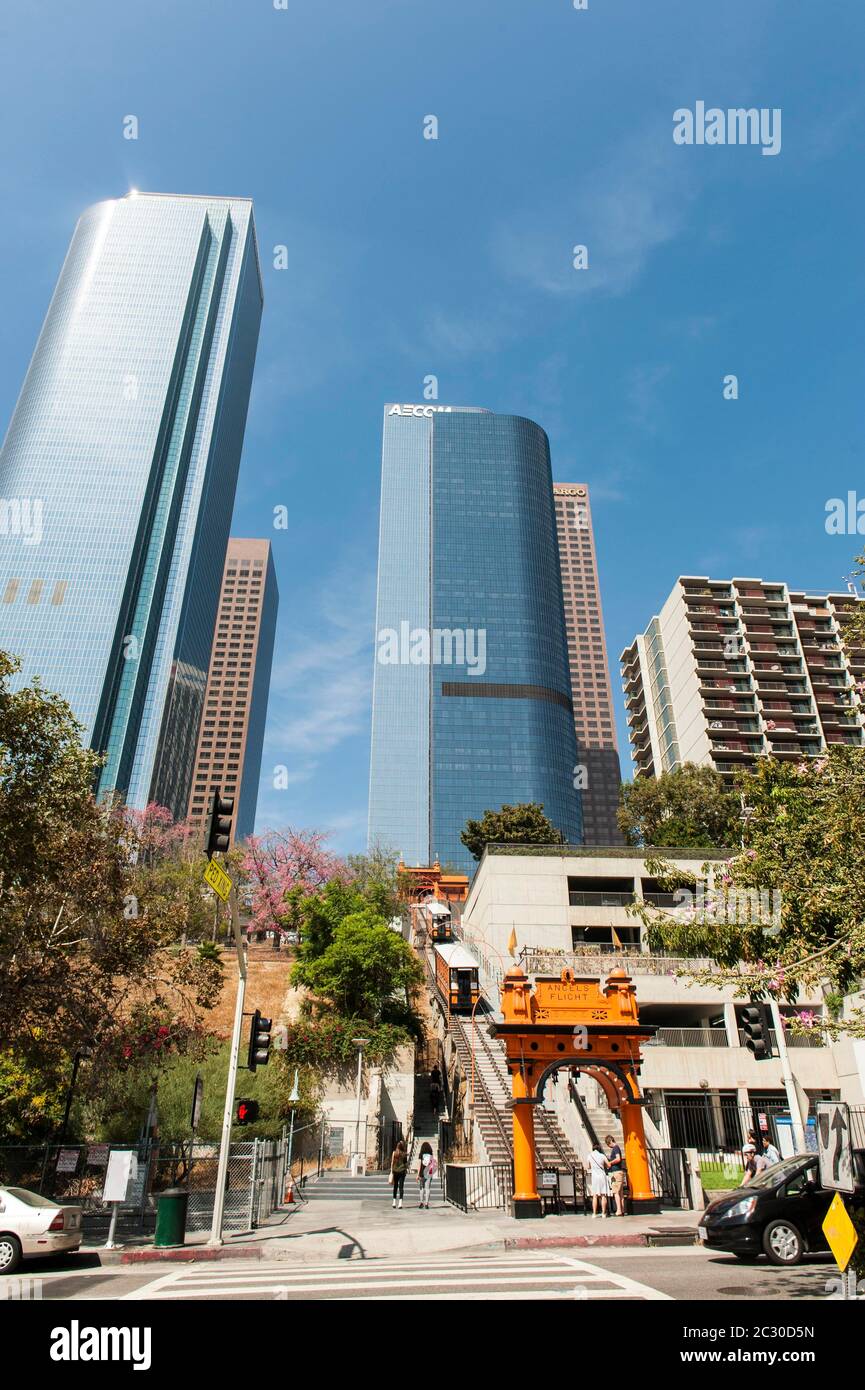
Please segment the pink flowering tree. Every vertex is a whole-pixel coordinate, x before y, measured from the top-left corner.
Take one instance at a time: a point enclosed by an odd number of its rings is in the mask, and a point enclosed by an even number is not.
[[[271,930],[280,933],[285,929],[289,909],[288,896],[295,889],[309,894],[323,887],[333,878],[348,879],[349,871],[345,863],[326,847],[327,836],[323,832],[311,830],[298,830],[288,827],[283,829],[265,831],[262,835],[249,837],[242,846],[240,866],[249,899],[251,916],[248,928],[250,932]]]

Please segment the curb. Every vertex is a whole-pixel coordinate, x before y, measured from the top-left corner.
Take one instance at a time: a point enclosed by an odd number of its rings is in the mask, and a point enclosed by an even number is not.
[[[189,1263],[242,1258],[255,1260],[263,1258],[263,1247],[259,1244],[244,1246],[229,1246],[223,1247],[191,1246],[160,1248],[147,1247],[141,1248],[108,1250],[103,1247],[81,1247],[82,1254],[98,1257],[100,1266],[119,1265],[133,1265],[149,1263]]]
[[[505,1237],[503,1242],[505,1249],[585,1248],[658,1248],[653,1245],[653,1233],[639,1233],[616,1235],[597,1235],[591,1234],[571,1236],[531,1237]],[[696,1238],[683,1233],[683,1239],[676,1241],[668,1240],[665,1244],[669,1246],[675,1245],[685,1247],[697,1244]]]
[[[647,1235],[643,1233],[625,1234],[620,1235],[589,1235],[537,1237],[504,1237],[503,1244],[505,1249],[589,1248],[613,1248],[646,1247],[648,1243]]]

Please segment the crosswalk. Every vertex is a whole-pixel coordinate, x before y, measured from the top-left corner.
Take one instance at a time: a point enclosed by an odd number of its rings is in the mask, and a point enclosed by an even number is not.
[[[124,1295],[126,1300],[309,1300],[492,1301],[509,1299],[626,1301],[667,1300],[668,1295],[630,1278],[576,1258],[530,1252],[502,1253],[463,1256],[441,1256],[403,1260],[383,1259],[335,1261],[325,1264],[293,1264],[287,1261],[241,1261],[183,1266]]]

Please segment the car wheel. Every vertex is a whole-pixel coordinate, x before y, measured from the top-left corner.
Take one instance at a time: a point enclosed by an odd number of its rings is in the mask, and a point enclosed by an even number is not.
[[[21,1244],[15,1236],[10,1234],[0,1234],[0,1274],[12,1273],[18,1266],[21,1260]]]
[[[777,1219],[768,1224],[763,1235],[763,1248],[770,1262],[777,1265],[791,1266],[800,1263],[803,1251],[803,1240],[799,1231],[790,1221],[783,1219]]]

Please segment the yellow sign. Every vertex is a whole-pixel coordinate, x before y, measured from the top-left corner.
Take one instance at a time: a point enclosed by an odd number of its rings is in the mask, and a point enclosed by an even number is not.
[[[204,872],[204,879],[215,892],[223,901],[227,901],[232,885],[232,881],[228,875],[215,860],[211,859]]]
[[[836,1192],[825,1217],[822,1228],[839,1269],[843,1272],[847,1267],[858,1240],[858,1236],[840,1194]]]

